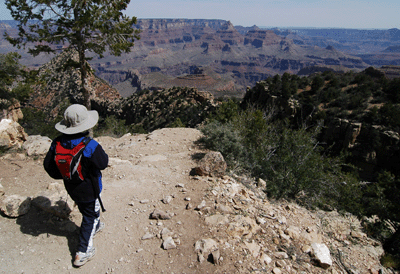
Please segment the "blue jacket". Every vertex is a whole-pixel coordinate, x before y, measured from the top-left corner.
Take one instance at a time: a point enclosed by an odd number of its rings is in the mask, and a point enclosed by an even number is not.
[[[75,202],[91,202],[95,200],[102,189],[102,179],[101,170],[105,169],[108,165],[108,156],[98,142],[92,139],[91,139],[89,143],[86,145],[81,162],[84,181],[68,181],[64,180],[65,187],[68,193]],[[47,173],[54,179],[63,179],[63,178],[55,162],[55,154],[56,142],[60,141],[61,145],[65,148],[71,149],[80,143],[86,137],[87,133],[79,133],[81,134],[69,135],[62,135],[54,139],[44,160],[44,167]]]

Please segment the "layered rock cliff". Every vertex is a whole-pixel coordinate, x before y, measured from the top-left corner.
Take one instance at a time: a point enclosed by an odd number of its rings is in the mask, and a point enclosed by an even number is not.
[[[97,71],[97,75],[116,84],[118,76],[132,69],[138,70],[138,76],[144,80],[140,83],[148,88],[171,87],[170,81],[174,81],[175,78],[191,74],[191,67],[201,67],[214,80],[230,82],[235,85],[222,85],[217,86],[213,84],[206,85],[200,89],[210,91],[215,94],[224,93],[230,95],[234,93],[244,95],[245,87],[253,85],[269,76],[286,72],[296,73],[303,68],[313,66],[328,66],[335,70],[351,69],[356,70],[361,69],[367,66],[360,58],[344,54],[331,48],[298,45],[289,38],[279,36],[271,30],[264,30],[253,28],[245,33],[239,31],[229,21],[219,20],[158,19],[143,19],[138,21],[136,27],[142,30],[141,39],[137,41],[131,53],[118,58],[108,56],[104,59],[96,59],[91,62]],[[130,87],[125,83],[122,93],[130,94],[143,88],[136,86]]]

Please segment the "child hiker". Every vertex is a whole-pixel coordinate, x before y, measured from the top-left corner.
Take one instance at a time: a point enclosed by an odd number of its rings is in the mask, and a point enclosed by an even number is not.
[[[100,170],[106,169],[108,162],[108,156],[99,143],[88,137],[88,130],[95,126],[98,121],[98,113],[94,110],[88,111],[86,107],[77,103],[68,107],[64,114],[64,119],[55,125],[55,129],[64,134],[54,139],[48,152],[44,160],[44,167],[47,173],[54,179],[63,179],[65,187],[68,193],[77,205],[82,215],[82,220],[79,237],[79,244],[74,261],[74,266],[78,267],[83,265],[95,255],[95,249],[93,245],[93,238],[95,234],[104,228],[104,223],[100,222],[100,208],[101,204],[100,193],[102,189],[102,178]]]

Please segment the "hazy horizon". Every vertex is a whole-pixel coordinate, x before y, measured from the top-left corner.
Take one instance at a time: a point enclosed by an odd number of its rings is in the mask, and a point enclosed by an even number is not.
[[[351,29],[358,30],[389,30],[389,28],[351,28],[331,27],[317,27],[297,26],[260,26],[256,25],[258,28],[265,29],[275,29],[273,28],[280,29],[289,29],[293,30],[300,29],[344,29],[353,30]],[[170,20],[180,19],[185,20],[223,20],[228,21],[230,20],[220,19],[214,19],[194,18],[136,18],[139,20],[153,20],[158,19],[163,20],[161,19]],[[0,21],[16,21],[12,19],[10,19],[4,20],[0,19]],[[235,25],[233,26],[250,27],[254,26],[255,25],[249,26]]]
[[[290,0],[249,0],[245,1],[235,0],[171,0],[167,1],[159,0],[151,0],[139,2],[131,2],[125,12],[128,16],[134,16],[140,19],[219,19],[231,21],[233,25],[248,27],[255,25],[272,28],[333,28],[356,29],[384,29],[399,28],[398,13],[400,9],[400,1],[390,0],[384,0],[377,2],[365,0],[302,0],[298,1]],[[9,10],[5,7],[5,0],[0,0],[0,20],[12,20]]]

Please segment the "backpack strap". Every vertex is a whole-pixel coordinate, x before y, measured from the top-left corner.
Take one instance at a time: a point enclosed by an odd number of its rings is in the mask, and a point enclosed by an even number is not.
[[[85,146],[86,148],[86,146],[92,139],[89,137],[85,137],[82,141],[82,142]]]
[[[80,159],[81,155],[83,155],[83,153],[87,145],[91,140],[91,138],[87,137],[85,138],[80,142],[84,145],[82,149],[76,154],[76,158],[79,159]]]

